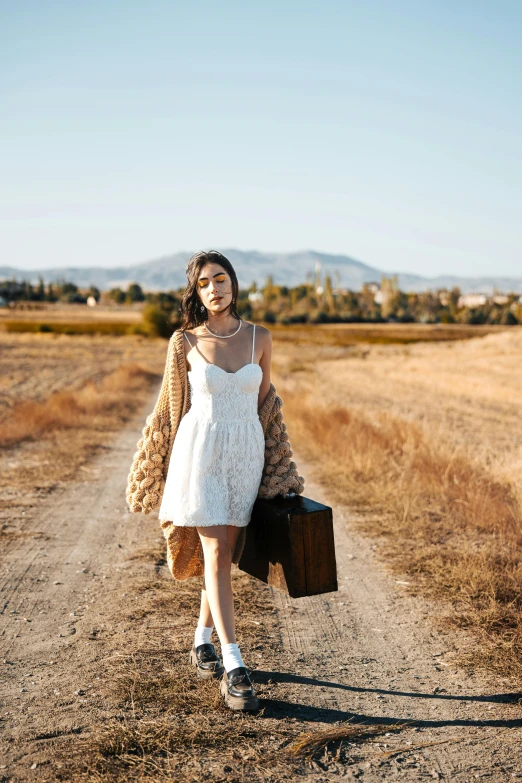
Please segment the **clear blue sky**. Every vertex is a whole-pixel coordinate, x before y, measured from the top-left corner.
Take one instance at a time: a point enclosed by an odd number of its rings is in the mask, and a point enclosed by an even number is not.
[[[38,0],[0,0],[0,98],[2,115],[0,157],[0,264],[23,268],[74,265],[120,265],[148,260],[170,253],[214,247],[282,251],[309,249],[346,254],[385,270],[410,271],[422,274],[522,274],[522,3],[518,0],[344,0],[180,3],[169,0],[90,0],[86,2]]]

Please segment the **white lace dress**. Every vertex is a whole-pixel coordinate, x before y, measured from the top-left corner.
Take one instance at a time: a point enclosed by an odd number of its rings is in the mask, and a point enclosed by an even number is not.
[[[248,525],[261,481],[264,464],[265,438],[257,410],[262,368],[253,361],[255,330],[254,324],[251,362],[232,374],[211,363],[200,365],[188,372],[191,395],[191,407],[180,421],[173,446],[158,520],[170,520],[177,526],[206,526],[220,524],[228,524],[242,527]]]

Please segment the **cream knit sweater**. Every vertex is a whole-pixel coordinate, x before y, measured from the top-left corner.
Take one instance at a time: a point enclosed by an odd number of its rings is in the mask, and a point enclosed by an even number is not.
[[[191,405],[182,329],[177,329],[169,340],[166,363],[162,384],[154,409],[147,419],[133,459],[127,482],[126,498],[130,510],[147,514],[160,506],[173,445],[179,423]],[[291,492],[302,494],[304,487],[304,478],[298,474],[295,462],[291,460],[292,452],[281,410],[283,403],[276,391],[274,385],[270,383],[270,388],[259,414],[265,438],[265,462],[258,494],[258,498],[271,498]],[[204,574],[203,553],[199,536],[195,527],[175,526],[174,520],[160,522],[167,542],[167,558],[169,567],[174,578],[181,580]],[[239,561],[244,547],[246,528],[242,527],[233,556],[234,564]]]

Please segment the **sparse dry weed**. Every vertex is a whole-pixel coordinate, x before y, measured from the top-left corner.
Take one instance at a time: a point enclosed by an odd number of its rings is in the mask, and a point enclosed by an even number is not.
[[[343,407],[317,407],[316,402],[288,390],[284,394],[286,415],[291,422],[292,443],[318,467],[319,477],[333,492],[335,499],[349,504],[356,510],[372,513],[361,515],[359,524],[366,533],[384,537],[387,558],[391,554],[397,570],[417,575],[416,589],[432,597],[443,598],[453,606],[448,618],[454,624],[478,633],[485,646],[476,653],[474,662],[506,675],[522,676],[522,515],[518,499],[510,486],[494,478],[463,448],[447,448],[443,442],[433,442],[420,424],[395,417],[388,413],[367,415],[361,410],[349,410]]]
[[[95,417],[110,413],[119,408],[128,396],[149,385],[157,377],[137,364],[132,363],[121,366],[97,383],[88,380],[82,389],[70,391],[57,391],[42,401],[22,401],[13,407],[7,420],[3,422],[0,432],[0,445],[6,447],[27,439],[36,439],[53,430],[70,428],[90,424],[96,426]]]
[[[31,516],[37,517],[39,500],[71,480],[78,481],[87,479],[90,472],[89,459],[108,447],[114,435],[150,397],[152,386],[160,380],[165,359],[166,343],[162,340],[145,341],[140,338],[71,337],[54,335],[4,335],[0,334],[0,351],[2,358],[2,373],[0,377],[0,468],[3,480],[0,495],[0,533],[4,546],[13,544],[21,535],[33,538],[39,535],[37,526],[29,523]]]
[[[296,726],[277,715],[234,713],[223,704],[217,681],[199,681],[188,661],[188,649],[199,610],[201,579],[173,583],[168,570],[159,564],[164,553],[164,544],[143,546],[133,557],[140,563],[138,576],[130,576],[126,588],[135,600],[122,610],[115,606],[113,630],[118,640],[118,629],[125,629],[125,649],[113,652],[101,664],[100,674],[105,684],[104,701],[109,717],[70,742],[66,740],[57,750],[54,762],[58,766],[61,779],[96,780],[113,783],[125,780],[188,781],[225,775],[227,780],[239,782],[247,777],[253,781],[290,781],[301,760],[290,762],[282,748],[299,733]],[[245,651],[254,650],[278,633],[268,588],[234,567],[233,572],[237,632]],[[271,684],[262,682],[255,689],[261,694],[268,692]],[[271,661],[270,645],[266,645],[265,666]]]

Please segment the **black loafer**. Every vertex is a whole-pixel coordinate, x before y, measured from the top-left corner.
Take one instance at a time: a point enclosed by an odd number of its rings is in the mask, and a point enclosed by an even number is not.
[[[231,709],[242,710],[255,710],[259,708],[259,703],[256,695],[246,667],[242,666],[234,669],[227,673],[224,673],[221,680],[220,689],[226,703]]]
[[[212,643],[204,643],[195,647],[193,646],[190,653],[190,663],[196,667],[197,676],[202,679],[219,678],[225,671],[221,660],[218,656]]]

